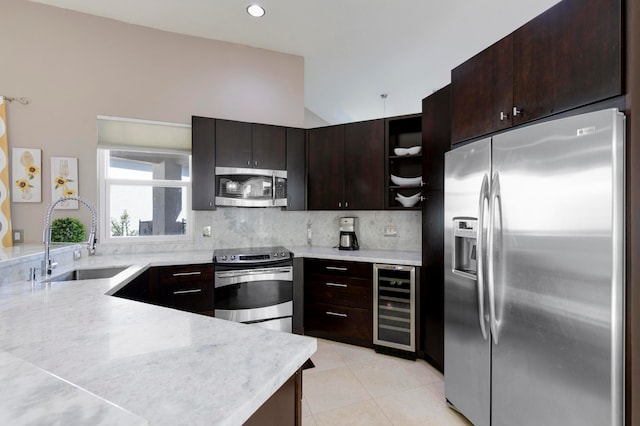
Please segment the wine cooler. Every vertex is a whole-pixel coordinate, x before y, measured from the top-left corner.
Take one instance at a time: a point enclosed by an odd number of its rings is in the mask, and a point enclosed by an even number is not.
[[[377,351],[414,359],[416,352],[415,323],[416,310],[415,292],[416,268],[412,266],[391,265],[383,264],[374,264],[374,346]]]

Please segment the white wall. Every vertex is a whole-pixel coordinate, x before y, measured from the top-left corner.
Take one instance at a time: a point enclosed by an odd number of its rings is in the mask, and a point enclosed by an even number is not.
[[[42,237],[42,219],[50,200],[50,156],[79,157],[79,194],[97,203],[96,164],[96,115],[115,116],[190,124],[191,114],[298,127],[304,127],[304,61],[302,57],[155,30],[21,0],[0,0],[0,95],[30,98],[30,105],[9,104],[7,110],[9,147],[43,149],[42,179],[43,203],[12,203],[12,228],[25,230],[25,242],[40,242]],[[80,217],[87,225],[90,219],[85,211],[68,210],[62,215]]]

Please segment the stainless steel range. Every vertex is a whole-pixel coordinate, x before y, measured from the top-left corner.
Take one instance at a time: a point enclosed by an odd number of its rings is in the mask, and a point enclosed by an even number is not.
[[[238,322],[255,324],[262,327],[288,332],[292,332],[293,298],[293,270],[292,253],[284,247],[273,247],[226,249],[215,250],[213,260],[215,265],[214,288],[214,297],[215,317]]]

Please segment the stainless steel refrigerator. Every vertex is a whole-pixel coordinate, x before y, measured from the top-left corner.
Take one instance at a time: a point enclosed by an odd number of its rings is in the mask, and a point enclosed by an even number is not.
[[[624,412],[624,115],[612,109],[563,118],[513,130],[457,148],[445,154],[445,395],[449,404],[478,426],[623,425]]]

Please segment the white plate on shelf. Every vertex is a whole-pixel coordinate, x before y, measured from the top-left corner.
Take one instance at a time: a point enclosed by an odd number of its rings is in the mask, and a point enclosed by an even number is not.
[[[421,184],[422,180],[422,176],[420,176],[412,178],[405,178],[396,176],[392,174],[390,176],[391,180],[395,185],[400,186],[417,186]]]
[[[397,194],[395,199],[401,204],[405,207],[412,207],[416,205],[421,198],[421,193],[419,192],[411,196],[404,196],[401,194]]]
[[[408,148],[406,148],[396,147],[398,148],[394,148],[394,154],[398,156],[402,156],[410,154]]]
[[[407,148],[400,147],[394,148],[394,154],[397,156],[415,155],[420,153],[422,149],[422,146],[415,146]]]

